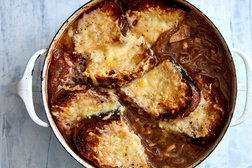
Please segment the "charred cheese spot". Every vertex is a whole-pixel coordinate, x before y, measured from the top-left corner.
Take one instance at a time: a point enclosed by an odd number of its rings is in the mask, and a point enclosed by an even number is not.
[[[214,130],[217,124],[221,121],[222,117],[222,115],[224,112],[223,108],[218,105],[207,98],[206,99],[202,93],[201,95],[201,99],[199,104],[196,109],[192,112],[186,117],[182,118],[171,119],[167,121],[160,121],[159,123],[159,127],[163,128],[163,129],[175,131],[186,135],[193,138],[204,138],[213,136],[217,132],[213,131],[212,133],[212,129]]]
[[[169,7],[162,7],[158,6],[154,7],[148,7],[147,3],[146,8],[127,12],[127,17],[129,24],[131,28],[131,32],[135,34],[137,36],[142,36],[145,38],[148,43],[152,45],[156,41],[160,34],[168,30],[176,28],[183,20],[185,16],[185,12],[179,9],[177,9]]]
[[[57,123],[61,130],[67,134],[68,135],[69,135],[71,130],[70,129],[83,119],[88,118],[94,115],[97,116],[103,113],[109,112],[117,110],[121,111],[123,108],[119,102],[118,101],[118,97],[114,94],[112,90],[104,91],[101,92],[94,89],[85,89],[87,90],[69,92],[66,96],[64,96],[63,100],[52,106],[51,110],[53,115],[58,122]]]
[[[137,104],[139,107],[143,108],[146,112],[157,116],[161,114],[169,113],[173,113],[177,111],[186,106],[186,102],[191,98],[188,95],[188,85],[183,80],[179,72],[169,60],[165,60],[156,67],[144,75],[143,77],[136,79],[127,85],[121,88],[121,91],[128,97],[127,99],[132,102]]]
[[[76,146],[79,151],[86,157],[93,161],[97,166],[101,167],[124,168],[134,167],[135,168],[145,168],[150,167],[147,162],[147,158],[142,145],[139,136],[135,135],[133,131],[130,131],[128,126],[124,122],[120,121],[116,121],[108,122],[104,121],[106,122],[102,122],[88,126],[85,126],[83,130],[80,131],[77,137]]]

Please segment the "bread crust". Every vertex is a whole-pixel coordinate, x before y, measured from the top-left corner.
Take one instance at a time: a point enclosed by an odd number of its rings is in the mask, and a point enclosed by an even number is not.
[[[99,167],[114,168],[147,168],[151,166],[147,163],[147,158],[142,145],[138,136],[134,134],[124,122],[120,120],[115,121],[103,121],[86,125],[80,130],[77,136],[75,145],[79,152],[94,163]]]

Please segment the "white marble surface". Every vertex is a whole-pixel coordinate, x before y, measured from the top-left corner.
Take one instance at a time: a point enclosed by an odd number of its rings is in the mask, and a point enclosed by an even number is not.
[[[44,128],[37,126],[29,117],[22,101],[10,87],[20,79],[29,58],[36,50],[48,47],[54,35],[66,18],[74,11],[87,1],[85,0],[77,0],[73,1],[63,0],[0,0],[0,168],[74,168],[81,167],[63,148],[55,137],[50,128]],[[203,11],[217,26],[231,48],[233,47],[241,49],[245,52],[252,58],[252,0],[191,0],[189,1]],[[197,167],[202,168],[252,168],[252,114],[243,124],[236,127],[229,128],[225,136],[214,152],[202,163]],[[245,84],[245,74],[243,62],[237,57],[233,56],[236,64],[239,84]],[[246,92],[242,89],[238,93],[236,109],[234,119],[243,111]],[[41,96],[39,92],[34,93],[35,106],[39,116],[46,120],[42,103]],[[35,73],[38,77],[41,66],[41,58],[39,62],[36,66]],[[39,77],[34,78],[34,85],[39,85]]]

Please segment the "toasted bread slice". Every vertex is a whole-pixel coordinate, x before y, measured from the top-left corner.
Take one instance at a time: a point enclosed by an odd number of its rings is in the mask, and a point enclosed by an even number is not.
[[[135,74],[150,69],[152,66],[154,57],[149,45],[142,36],[139,38],[126,32],[122,33],[124,25],[125,19],[123,21],[122,10],[118,4],[111,2],[104,2],[103,4],[87,13],[83,14],[82,18],[79,18],[76,32],[78,33],[72,32],[73,39],[75,47],[73,52],[84,57],[88,62],[86,69],[83,76],[92,80],[93,84],[97,85],[101,82],[110,79],[114,79],[114,81],[123,81],[124,79],[131,80]],[[70,30],[67,34],[71,34]]]
[[[173,63],[172,64],[169,60],[165,60],[158,65],[140,78],[134,80],[120,89],[126,100],[131,102],[141,108],[148,113],[158,117],[161,114],[165,114],[169,113],[171,115],[178,111],[187,106],[187,104],[191,99],[189,86],[186,82],[182,77],[180,73]]]
[[[186,14],[183,10],[174,8],[167,6],[164,4],[154,4],[156,3],[149,4],[147,3],[143,5],[140,5],[137,9],[128,11],[126,15],[129,23],[130,31],[137,36],[143,36],[146,41],[151,45],[155,43],[161,33],[177,27],[183,20]]]
[[[67,90],[75,90],[84,89],[85,87],[85,82],[82,75],[81,74],[83,70],[84,70],[86,65],[86,61],[79,57],[80,58],[74,58],[73,55],[63,49],[55,49],[53,52],[52,62],[51,62],[49,71],[48,76],[48,90],[49,100],[51,103],[51,99],[54,95],[55,94],[62,89]]]
[[[77,149],[82,155],[95,163],[98,167],[111,168],[145,168],[150,167],[147,162],[147,158],[145,154],[143,146],[142,146],[140,138],[136,135],[135,135],[133,131],[130,131],[128,126],[120,120],[118,121],[104,121],[96,123],[91,123],[85,126],[81,129],[77,135],[75,144]]]
[[[101,45],[112,43],[115,41],[118,41],[121,37],[121,33],[120,20],[122,12],[121,9],[116,3],[107,1],[100,4],[93,9],[83,14],[77,21],[78,22],[77,27],[67,33],[74,38],[73,39],[75,52],[82,55],[90,55],[94,49],[96,49]]]
[[[76,91],[70,91],[61,93],[58,97],[56,103],[52,105],[51,109],[53,116],[54,116],[58,126],[63,133],[63,134],[68,136],[71,132],[71,128],[77,124],[83,119],[88,118],[92,116],[98,116],[103,113],[116,111],[120,112],[123,108],[119,102],[117,97],[112,90],[99,89],[95,89],[91,88],[92,89],[88,89]]]
[[[204,87],[202,88],[201,93],[200,101],[198,105],[189,115],[185,117],[181,117],[174,119],[170,119],[165,121],[161,121],[159,122],[159,126],[164,129],[175,131],[186,135],[193,138],[210,138],[215,136],[218,132],[218,128],[220,128],[221,121],[222,121],[225,114],[223,103],[220,98],[212,83],[208,84],[204,84]]]
[[[123,41],[118,41],[111,44],[102,45],[94,50],[92,52],[88,59],[89,61],[86,69],[83,75],[93,80],[94,84],[99,83],[99,81],[104,81],[110,79],[115,79],[118,81],[133,80],[135,75],[139,76],[139,74],[145,72],[153,67],[155,62],[155,58],[149,46],[142,37],[138,38],[129,34],[121,40]]]

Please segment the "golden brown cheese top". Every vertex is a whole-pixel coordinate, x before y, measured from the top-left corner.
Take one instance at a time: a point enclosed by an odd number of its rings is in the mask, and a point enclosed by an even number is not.
[[[132,79],[132,74],[136,74],[147,71],[151,68],[151,59],[153,59],[151,46],[161,33],[171,29],[177,27],[184,17],[184,12],[181,10],[177,10],[168,7],[165,9],[158,7],[150,7],[143,11],[129,11],[126,15],[126,19],[128,22],[130,29],[129,28],[125,37],[120,32],[123,28],[121,23],[120,25],[121,18],[117,15],[113,15],[114,8],[110,8],[106,10],[98,9],[95,10],[83,15],[78,21],[78,25],[76,31],[78,33],[71,32],[71,28],[68,33],[73,36],[75,47],[74,52],[82,55],[88,60],[88,64],[86,70],[83,74],[84,76],[92,79],[93,83],[97,84],[97,79],[115,78],[121,80],[125,78]],[[137,19],[137,23],[134,26],[133,24]]]
[[[80,121],[86,118],[88,118],[92,116],[99,116],[100,114],[118,110],[119,112],[123,110],[123,108],[119,102],[118,97],[114,94],[113,90],[108,90],[98,91],[94,89],[85,89],[87,90],[79,91],[73,91],[69,92],[66,99],[62,102],[60,102],[52,106],[52,110],[51,110],[53,115],[58,122],[58,125],[62,131],[69,135],[71,130],[70,129],[74,126]]]
[[[201,96],[199,102],[199,103],[195,110],[185,117],[179,117],[175,119],[170,119],[165,121],[161,121],[159,122],[159,126],[164,129],[171,130],[177,132],[179,132],[193,138],[207,138],[213,136],[215,136],[216,130],[214,129],[218,128],[218,125],[223,119],[225,112],[223,108],[222,104],[220,104],[218,98],[213,98],[213,94],[214,96],[216,94],[214,90],[215,89],[212,83],[208,84],[210,85],[204,84],[204,85],[201,92]]]
[[[111,123],[102,125],[100,126],[98,125],[93,128],[88,128],[83,132],[79,136],[79,140],[77,137],[77,143],[80,148],[79,150],[87,157],[96,162],[101,167],[124,168],[147,168],[151,166],[147,162],[147,158],[142,145],[139,137],[132,131],[130,131],[128,126],[124,122],[120,121],[112,121]]]
[[[85,76],[92,78],[92,77],[97,79],[115,78],[121,80],[125,77],[129,78],[130,74],[134,74],[139,72],[143,70],[148,70],[150,67],[150,60],[152,56],[145,54],[146,50],[150,47],[141,36],[141,39],[131,35],[127,35],[127,37],[124,37],[122,41],[119,41],[109,44],[102,45],[93,50],[89,58],[89,62],[87,66],[86,71],[82,74]]]
[[[78,25],[76,31],[77,33],[69,31],[67,32],[73,37],[75,46],[74,51],[75,53],[79,54],[88,60],[88,64],[84,73],[83,74],[84,76],[93,80],[93,83],[97,84],[96,78],[97,79],[115,78],[123,81],[124,77],[130,78],[129,75],[137,73],[145,69],[149,69],[150,59],[151,55],[145,54],[146,50],[150,50],[150,46],[143,37],[138,37],[133,35],[128,32],[126,37],[122,35],[121,31],[122,27],[120,15],[115,15],[115,10],[119,10],[114,7],[110,7],[105,10],[102,10],[103,7],[92,11],[88,13],[84,13],[82,17],[78,21]]]
[[[161,33],[175,28],[182,22],[184,18],[186,13],[182,10],[168,7],[152,6],[150,8],[149,4],[145,4],[147,5],[142,9],[129,11],[127,13],[127,18],[129,22],[129,24],[131,28],[131,32],[137,36],[143,36],[148,43],[152,45],[157,39]]]
[[[211,130],[212,126],[221,119],[221,114],[223,110],[222,108],[208,100],[205,100],[202,96],[201,99],[200,103],[197,108],[186,117],[182,118],[177,118],[172,120],[166,121],[161,121],[159,122],[159,126],[164,129],[171,130],[177,132],[179,132],[193,138],[202,138],[211,136]]]
[[[183,80],[181,75],[178,70],[169,60],[165,60],[153,69],[144,75],[140,78],[134,80],[127,85],[121,88],[121,91],[128,97],[129,101],[135,102],[136,104],[147,112],[155,116],[159,116],[161,114],[169,113],[173,114],[174,112],[179,110],[186,106],[186,102],[191,99],[188,94],[189,90],[187,83]]]
[[[116,13],[118,7],[113,3],[107,2],[102,6],[103,7],[91,11],[88,13],[83,14],[83,15],[78,21],[76,32],[72,29],[71,28],[68,32],[73,38],[75,46],[75,52],[79,54],[86,55],[90,55],[94,49],[97,49],[100,45],[104,45],[112,43],[119,40],[121,37],[120,29],[121,31],[120,22],[120,17],[121,16]]]

